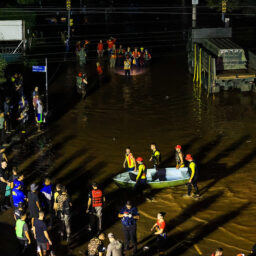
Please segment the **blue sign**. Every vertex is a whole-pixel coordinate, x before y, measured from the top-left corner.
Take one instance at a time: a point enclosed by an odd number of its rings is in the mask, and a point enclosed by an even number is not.
[[[32,66],[32,72],[46,72],[46,66]]]

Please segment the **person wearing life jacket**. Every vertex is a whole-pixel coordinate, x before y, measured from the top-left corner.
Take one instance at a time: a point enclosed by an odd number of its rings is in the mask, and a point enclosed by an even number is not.
[[[215,252],[210,255],[213,256],[222,256],[223,254],[223,249],[221,248],[217,248]]]
[[[126,170],[129,171],[135,171],[136,173],[136,162],[134,157],[132,153],[131,154],[131,150],[130,147],[128,147],[126,148],[125,159],[123,164],[123,168],[125,168],[127,163],[127,166]]]
[[[114,43],[115,45],[116,39],[112,37],[111,37],[107,40],[106,44],[107,42],[108,48],[108,56],[110,57],[112,50]]]
[[[81,89],[82,87],[82,76],[83,76],[82,72],[79,72],[76,78],[76,85],[78,89]]]
[[[151,231],[154,231],[154,235],[157,237],[157,241],[158,253],[161,255],[163,253],[166,240],[167,235],[166,234],[166,224],[164,218],[165,213],[161,212],[157,214],[157,221],[153,226],[151,229]]]
[[[100,40],[97,46],[97,49],[98,57],[101,58],[103,57],[104,49],[103,43],[102,40]]]
[[[150,147],[152,152],[151,158],[148,160],[153,163],[155,169],[158,170],[160,166],[161,162],[161,155],[160,151],[156,149],[156,145],[155,143],[151,143]]]
[[[110,56],[110,68],[115,68],[117,56],[117,52],[115,44],[113,44],[112,49]]]
[[[184,157],[182,152],[181,149],[182,149],[181,145],[177,145],[175,148],[176,152],[175,153],[176,165],[176,169],[182,168],[185,167],[184,161]]]
[[[139,65],[139,59],[141,55],[137,48],[136,47],[132,53],[133,61],[133,65],[136,65],[137,68]]]
[[[148,66],[151,59],[151,56],[147,49],[145,49],[144,58],[146,67],[147,66]]]
[[[98,75],[101,76],[103,73],[102,66],[101,68],[100,62],[96,62],[96,67]]]
[[[124,61],[124,65],[125,77],[130,78],[131,65],[131,61],[128,55],[127,55],[125,60]]]
[[[17,239],[18,239],[20,246],[20,255],[25,255],[25,252],[27,248],[28,244],[31,244],[31,240],[29,234],[29,230],[28,226],[26,222],[26,213],[22,213],[21,218],[16,220],[15,230]]]
[[[192,154],[187,154],[185,158],[186,161],[188,161],[188,173],[190,177],[188,183],[188,191],[187,196],[191,197],[192,187],[193,185],[195,192],[194,194],[197,198],[199,195],[199,191],[197,186],[198,176],[198,169],[191,155]]]
[[[117,51],[117,66],[120,67],[123,65],[125,51],[122,46],[123,45],[120,45]]]
[[[142,192],[145,186],[146,186],[147,180],[147,169],[144,163],[143,164],[143,159],[142,157],[138,157],[137,156],[136,161],[138,164],[138,175],[137,173],[135,188],[133,189],[138,190],[138,189]]]
[[[88,201],[86,213],[90,213],[97,216],[98,220],[98,232],[102,231],[102,216],[103,206],[105,201],[105,197],[102,191],[102,190],[99,189],[97,184],[95,183],[92,184],[92,189],[89,193],[88,197]]]

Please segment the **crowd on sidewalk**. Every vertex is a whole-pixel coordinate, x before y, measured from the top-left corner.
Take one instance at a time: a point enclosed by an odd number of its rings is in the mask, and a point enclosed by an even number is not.
[[[40,125],[44,122],[44,117],[43,115],[44,111],[43,107],[42,98],[39,91],[39,87],[35,87],[33,92],[31,92],[31,95],[25,93],[24,86],[23,78],[22,74],[15,73],[11,78],[9,82],[6,86],[1,88],[0,107],[0,145],[8,143],[8,139],[12,133],[18,132],[25,134],[28,126],[28,121],[32,118],[40,132]]]

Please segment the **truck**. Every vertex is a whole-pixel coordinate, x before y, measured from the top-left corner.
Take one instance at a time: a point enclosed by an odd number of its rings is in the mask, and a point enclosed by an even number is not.
[[[189,32],[187,48],[188,58],[188,65],[190,73],[193,74],[193,79],[194,83],[206,89],[208,93],[218,93],[222,90],[226,91],[230,89],[237,88],[244,92],[253,90],[255,92],[255,85],[256,71],[249,65],[247,57],[248,53],[241,47],[232,41],[232,28],[228,28],[205,28],[193,29]],[[251,54],[253,59],[252,52]]]

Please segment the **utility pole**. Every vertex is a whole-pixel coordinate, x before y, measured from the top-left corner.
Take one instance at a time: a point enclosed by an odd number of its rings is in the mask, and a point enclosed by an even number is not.
[[[227,5],[227,0],[222,0],[222,20],[225,24],[225,17]]]
[[[45,88],[46,86],[46,111],[48,115],[48,62],[46,57],[45,59],[45,67],[46,81]]]
[[[192,28],[196,28],[197,16],[197,5],[199,4],[199,0],[192,0]]]
[[[70,23],[71,7],[71,0],[66,0],[66,8],[68,12],[68,16],[67,23],[68,27],[67,34],[66,47],[66,51],[70,50],[69,49],[70,39]]]

